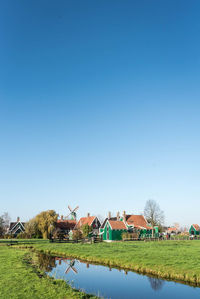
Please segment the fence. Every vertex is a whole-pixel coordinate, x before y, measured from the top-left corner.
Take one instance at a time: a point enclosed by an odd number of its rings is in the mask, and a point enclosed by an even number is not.
[[[73,240],[71,239],[53,239],[53,238],[49,240],[52,243],[98,243],[102,242],[102,238],[96,237],[90,237],[92,238],[80,239]]]
[[[9,246],[15,245],[18,244],[18,241],[10,239],[3,239],[5,240],[0,240],[0,243],[5,244]]]
[[[177,235],[173,235],[171,236],[161,236],[158,238],[149,238],[151,237],[145,238],[124,238],[123,241],[146,241],[144,242],[153,241],[177,241],[192,240],[190,241],[195,240],[200,240],[200,236],[189,236]]]
[[[149,238],[124,238],[123,241],[146,241],[144,242],[151,241],[158,241],[161,239],[157,238],[151,238],[147,237]]]

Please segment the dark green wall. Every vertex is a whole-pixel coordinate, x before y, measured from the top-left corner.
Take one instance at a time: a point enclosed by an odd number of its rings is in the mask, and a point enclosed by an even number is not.
[[[117,241],[122,240],[122,233],[129,231],[125,229],[119,230],[112,230],[107,221],[103,230],[101,227],[100,232],[103,232],[103,240],[110,240]],[[139,233],[139,238],[151,238],[152,236],[152,230],[150,229],[143,229],[139,230],[140,234]],[[159,227],[154,227],[154,237],[159,237],[158,228]],[[109,228],[109,239],[107,239],[107,225]]]
[[[190,236],[191,235],[200,235],[200,232],[198,231],[196,231],[196,230],[193,226],[192,224],[189,231]]]
[[[122,230],[112,230],[109,224],[107,223],[109,222],[107,222],[104,228],[105,229],[100,229],[100,232],[103,232],[103,240],[111,240],[115,241],[122,240],[122,234],[123,232],[127,232],[128,231],[124,229]],[[109,239],[107,239],[107,225],[109,228]]]

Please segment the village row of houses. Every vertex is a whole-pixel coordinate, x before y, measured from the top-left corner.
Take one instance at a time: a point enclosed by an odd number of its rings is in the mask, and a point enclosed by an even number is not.
[[[120,240],[122,239],[122,233],[136,233],[139,237],[158,236],[158,227],[151,227],[147,222],[143,215],[126,214],[125,210],[120,217],[119,211],[116,216],[112,218],[111,213],[108,213],[108,217],[101,223],[97,216],[92,216],[88,213],[85,217],[81,217],[78,222],[74,219],[65,219],[62,215],[57,221],[55,227],[57,231],[64,234],[68,234],[74,230],[79,229],[86,224],[92,228],[92,232],[93,234],[102,236],[103,240],[111,241]],[[20,218],[18,217],[16,222],[11,222],[9,228],[8,233],[16,236],[20,233],[25,231],[25,223],[20,221]],[[200,235],[200,226],[196,224],[190,226],[189,235]],[[177,233],[178,232],[176,227],[169,227],[165,230],[167,234]]]
[[[74,230],[79,229],[86,224],[92,228],[92,233],[95,235],[100,235],[104,240],[109,241],[122,240],[122,233],[136,233],[140,237],[158,236],[158,226],[152,227],[150,226],[143,215],[126,214],[125,210],[120,217],[119,211],[116,216],[117,217],[112,217],[110,212],[108,213],[108,217],[101,223],[97,216],[92,216],[88,213],[86,217],[82,217],[76,222],[76,218],[72,219],[66,219],[62,216],[58,219],[55,225],[55,229],[59,232],[63,234],[68,234]],[[20,218],[18,217],[16,222],[11,222],[9,228],[8,233],[16,236],[20,233],[25,231],[25,223],[20,221]],[[189,230],[189,234],[195,236],[200,235],[200,226],[197,224],[192,224]],[[165,229],[167,234],[177,234],[179,230],[175,227],[169,227]]]

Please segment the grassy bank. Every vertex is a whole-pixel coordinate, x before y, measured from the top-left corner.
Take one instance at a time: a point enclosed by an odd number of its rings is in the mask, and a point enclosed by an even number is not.
[[[55,280],[48,277],[35,266],[31,266],[31,261],[30,250],[27,249],[23,250],[15,248],[11,248],[7,246],[1,245],[0,248],[0,298],[25,299],[33,298],[35,299],[39,298],[44,299],[46,298],[51,299],[60,298],[58,299],[71,298],[89,298],[90,296],[80,292],[73,289],[62,280]]]
[[[36,242],[33,246],[37,249],[46,253],[78,258],[92,262],[96,262],[112,266],[120,267],[140,272],[140,273],[156,275],[163,278],[187,282],[200,286],[200,263],[199,259],[200,253],[200,241],[172,241],[150,242],[128,242],[89,244],[63,244],[44,242]]]

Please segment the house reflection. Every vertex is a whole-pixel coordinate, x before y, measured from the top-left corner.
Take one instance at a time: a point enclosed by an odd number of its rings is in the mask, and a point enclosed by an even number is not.
[[[164,285],[165,281],[157,278],[149,277],[148,278],[148,279],[150,283],[151,287],[154,291],[158,291],[162,289]]]

